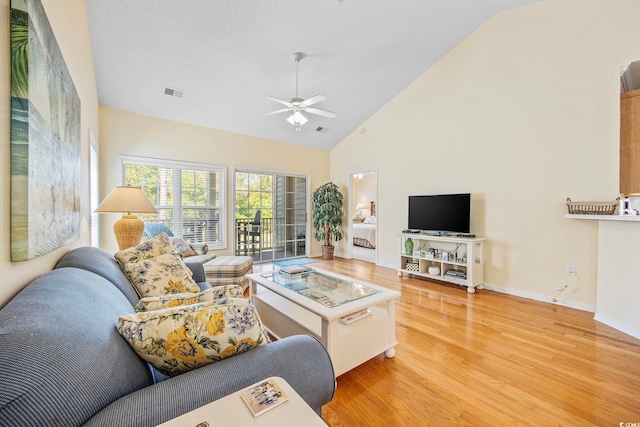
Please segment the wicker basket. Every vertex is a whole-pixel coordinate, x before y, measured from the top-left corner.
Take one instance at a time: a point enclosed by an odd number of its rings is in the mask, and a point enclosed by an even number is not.
[[[409,271],[418,272],[419,270],[419,263],[417,262],[411,261],[407,261],[405,265],[405,269]]]
[[[568,214],[591,215],[613,215],[620,199],[618,197],[615,201],[601,202],[575,202],[568,198],[567,199]]]

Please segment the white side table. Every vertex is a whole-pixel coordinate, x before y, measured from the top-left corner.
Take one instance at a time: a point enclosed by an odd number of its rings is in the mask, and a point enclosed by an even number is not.
[[[282,377],[272,377],[289,396],[289,400],[255,418],[242,399],[239,391],[212,402],[159,425],[158,427],[186,427],[207,426],[201,423],[207,422],[209,427],[228,426],[234,425],[243,426],[262,426],[297,427],[301,426],[310,427],[323,427],[327,426],[315,412]]]

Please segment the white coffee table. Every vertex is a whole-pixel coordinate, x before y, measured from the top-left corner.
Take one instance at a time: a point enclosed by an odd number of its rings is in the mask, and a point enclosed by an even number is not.
[[[327,426],[315,412],[295,391],[282,377],[272,377],[289,396],[289,400],[255,418],[242,399],[239,391],[229,395],[161,424],[157,427],[187,427],[206,426],[212,427],[225,426],[268,426],[297,427],[302,425],[306,427],[323,427]]]
[[[360,280],[316,269],[309,274],[287,276],[278,272],[258,273],[246,276],[250,282],[250,298],[256,307],[265,327],[278,338],[299,334],[310,334],[318,338],[326,348],[332,360],[337,377],[383,352],[388,359],[394,357],[396,341],[395,328],[395,300],[400,296],[399,292],[364,282]],[[368,309],[370,314],[346,325],[343,319]]]

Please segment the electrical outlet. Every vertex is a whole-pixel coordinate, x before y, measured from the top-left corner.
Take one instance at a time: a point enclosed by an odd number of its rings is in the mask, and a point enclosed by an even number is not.
[[[566,274],[570,276],[575,276],[576,274],[576,267],[575,265],[567,264],[566,267]]]

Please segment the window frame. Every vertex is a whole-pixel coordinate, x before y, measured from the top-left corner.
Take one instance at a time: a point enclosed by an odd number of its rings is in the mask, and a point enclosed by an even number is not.
[[[125,169],[127,164],[166,168],[172,169],[180,175],[183,170],[188,171],[201,171],[209,173],[217,173],[220,179],[217,185],[219,204],[218,206],[213,205],[203,206],[202,208],[218,209],[219,215],[219,241],[203,242],[211,249],[227,249],[227,200],[226,196],[227,192],[227,166],[201,163],[179,161],[135,156],[118,155],[118,173],[120,185],[126,185],[125,178]],[[179,217],[184,218],[183,212],[182,199],[182,186],[180,180],[174,180],[172,189],[173,193],[173,210],[172,217],[176,217],[176,210],[179,210]],[[177,237],[182,237],[182,228],[179,230],[172,230]],[[201,207],[187,206],[183,208],[188,210]]]

